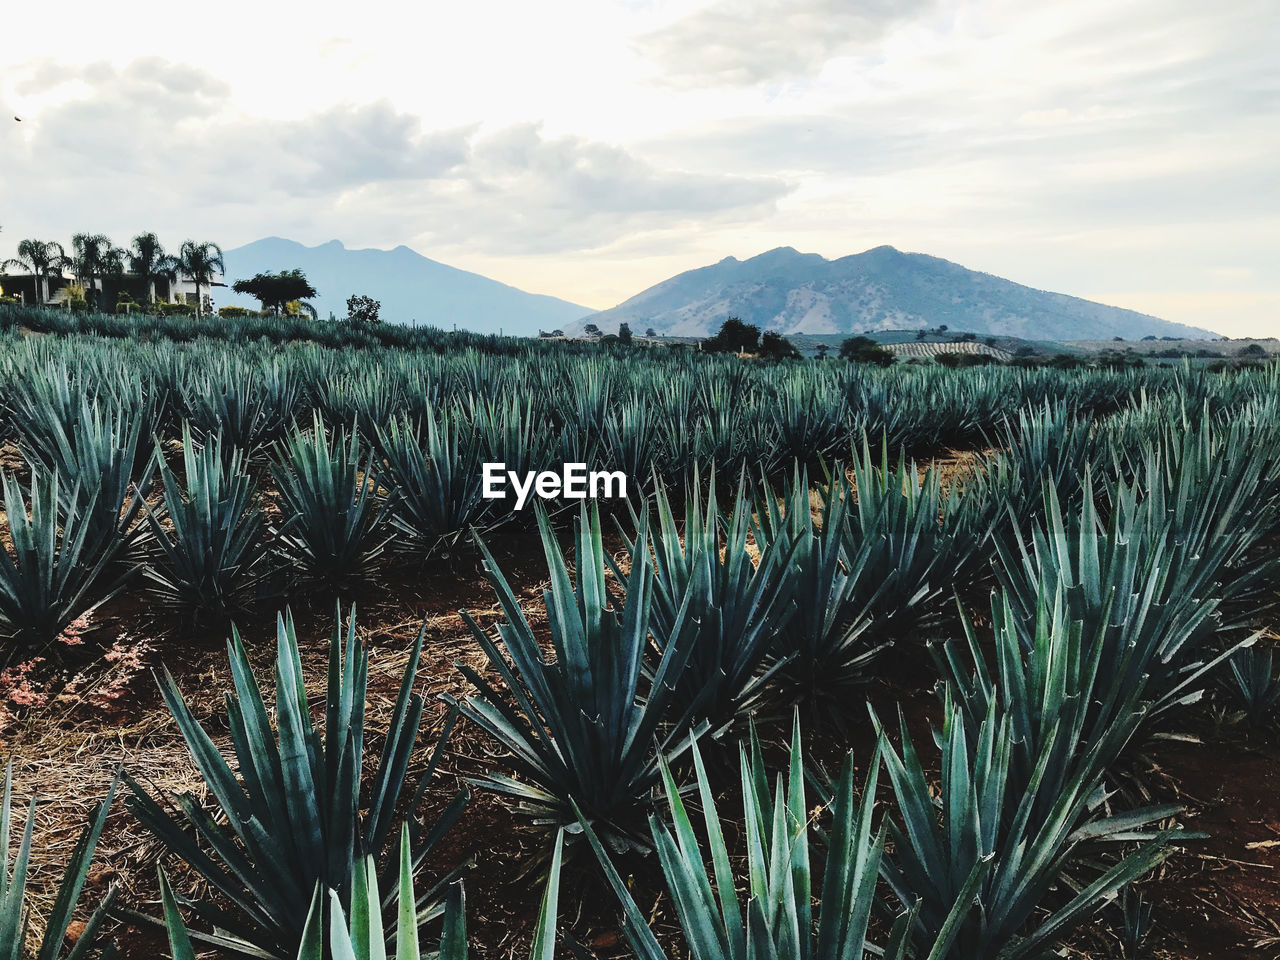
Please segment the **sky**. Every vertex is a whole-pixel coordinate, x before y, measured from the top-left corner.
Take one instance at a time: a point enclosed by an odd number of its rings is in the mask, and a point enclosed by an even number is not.
[[[1280,336],[1280,7],[1278,0],[649,0],[495,0],[286,4],[269,0],[225,0],[211,7],[136,0],[125,6],[68,0],[53,25],[37,4],[7,9],[0,52],[0,259],[27,236],[68,242],[73,231],[104,232],[119,244],[148,229],[174,248],[187,238],[234,247],[265,236],[389,249],[401,243],[442,262],[599,310],[683,270],[784,245],[834,258],[888,243],[1029,284],[1239,336]]]

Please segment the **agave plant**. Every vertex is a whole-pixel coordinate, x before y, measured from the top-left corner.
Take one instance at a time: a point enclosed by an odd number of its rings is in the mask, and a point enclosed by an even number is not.
[[[1280,698],[1280,679],[1273,669],[1273,651],[1269,649],[1246,648],[1236,651],[1229,662],[1236,695],[1243,707],[1246,718],[1251,726],[1261,728],[1268,724]]]
[[[631,479],[636,490],[641,480],[652,473],[661,450],[660,440],[654,429],[653,417],[640,397],[628,397],[623,404],[609,411],[605,419],[597,459],[611,470],[621,470]]]
[[[514,798],[541,824],[577,830],[575,804],[613,846],[643,845],[643,820],[660,775],[659,756],[679,754],[706,724],[690,729],[689,711],[681,705],[674,690],[690,656],[693,633],[677,624],[669,634],[682,640],[665,647],[659,660],[646,671],[653,589],[648,553],[647,518],[640,521],[622,602],[612,599],[598,510],[583,507],[575,529],[577,585],[570,578],[568,563],[544,512],[537,515],[551,586],[542,593],[556,659],[550,663],[512,588],[484,544],[477,539],[489,578],[506,620],[497,626],[502,648],[467,614],[463,614],[499,679],[493,684],[467,665],[457,664],[477,690],[459,706],[462,712],[510,752],[509,763],[520,779],[495,772],[475,782]]]
[[[380,895],[377,867],[371,856],[354,873],[349,915],[334,890],[328,891],[329,929],[324,926],[324,894],[318,887],[311,903],[296,960],[388,960],[388,941],[382,918],[384,898]],[[393,894],[398,907],[394,932],[394,956],[399,960],[417,960],[423,954],[417,915],[414,910],[413,862],[407,826],[402,830],[397,887]],[[553,960],[563,837],[558,834],[529,960]],[[443,932],[436,960],[466,960],[468,953],[465,920],[465,901],[461,882],[451,885],[445,911]],[[162,870],[159,877],[166,926],[173,960],[195,960],[195,952],[177,901]]]
[[[992,478],[1004,507],[1014,519],[1017,527],[1022,528],[1036,515],[1043,503],[1040,492],[1047,483],[1055,492],[1060,502],[1073,507],[1077,502],[1086,470],[1099,460],[1101,442],[1095,434],[1090,419],[1081,417],[1069,404],[1046,402],[1036,410],[1021,409],[996,432],[992,444],[1000,451],[988,465],[987,475]]]
[[[507,469],[522,475],[531,470],[541,469],[551,455],[552,438],[546,430],[536,402],[518,395],[497,400],[473,400],[467,415],[482,442],[484,462],[506,463]]]
[[[865,680],[868,666],[886,645],[868,642],[866,606],[878,598],[879,590],[863,584],[870,550],[866,548],[851,556],[844,549],[841,534],[849,505],[847,496],[829,495],[822,497],[818,520],[814,518],[807,473],[796,473],[783,497],[778,497],[767,482],[762,483],[755,507],[754,539],[764,555],[786,558],[771,569],[778,580],[780,593],[794,605],[795,611],[779,633],[773,655],[781,662],[776,681],[790,699],[815,705],[832,704],[838,708],[850,685]]]
[[[296,427],[277,448],[272,470],[284,508],[284,523],[272,531],[277,549],[305,580],[346,596],[369,575],[372,564],[382,552],[389,538],[379,534],[377,494],[372,476],[373,455],[362,452],[359,438],[354,429],[348,436],[329,439],[318,411],[309,432]]]
[[[1139,960],[1148,953],[1147,941],[1153,927],[1151,904],[1144,899],[1140,890],[1131,885],[1125,888],[1121,897],[1121,913],[1122,925],[1120,938],[1121,960]]]
[[[939,470],[931,465],[920,478],[915,464],[900,457],[895,468],[890,464],[887,443],[882,443],[878,463],[872,455],[864,437],[861,455],[853,460],[854,486],[850,489],[841,475],[828,495],[853,501],[842,515],[843,523],[839,530],[847,557],[865,557],[862,576],[858,581],[855,603],[870,620],[870,628],[878,638],[895,639],[911,636],[936,623],[939,607],[936,601],[945,591],[956,591],[977,583],[991,519],[985,510],[972,510],[955,486],[944,492]]]
[[[1143,497],[1149,536],[1166,541],[1171,561],[1215,582],[1215,595],[1224,601],[1224,626],[1243,626],[1275,604],[1269,584],[1278,563],[1273,551],[1258,550],[1280,531],[1280,464],[1272,451],[1280,439],[1273,423],[1265,428],[1245,418],[1224,428],[1211,423],[1178,432],[1168,425],[1155,442],[1144,443],[1122,471],[1134,478],[1128,485],[1121,483],[1105,491],[1113,496],[1112,510],[1130,509],[1125,501]]]
[[[482,498],[482,453],[479,437],[456,416],[446,415],[440,418],[428,411],[425,421],[425,435],[419,435],[406,420],[393,420],[386,429],[377,429],[377,445],[386,463],[378,481],[390,490],[387,509],[393,524],[405,534],[407,543],[419,552],[426,553],[443,544],[447,547],[488,512],[490,503]]]
[[[340,621],[330,640],[323,736],[312,722],[294,624],[288,613],[278,619],[276,671],[276,731],[271,730],[267,702],[254,676],[239,632],[234,630],[228,651],[235,691],[226,698],[232,742],[240,779],[186,704],[167,670],[160,689],[218,809],[217,818],[204,809],[190,792],[176,798],[181,819],[171,814],[138,783],[128,778],[128,808],[170,851],[185,860],[234,911],[223,910],[213,898],[189,899],[188,904],[212,932],[195,935],[204,942],[248,956],[294,958],[303,940],[309,907],[317,886],[334,891],[344,910],[349,909],[366,856],[379,860],[387,846],[422,719],[423,699],[412,690],[424,634],[420,632],[409,658],[365,806],[361,805],[368,656],[350,618],[344,639]],[[468,797],[461,789],[433,825],[409,827],[414,842],[410,865],[416,870],[459,817]],[[439,913],[443,883],[412,903],[422,923]],[[447,740],[450,724],[430,759],[409,811],[417,808]]]
[[[1096,670],[1116,690],[1130,691],[1145,683],[1145,698],[1151,701],[1150,717],[1201,695],[1201,681],[1226,655],[1210,647],[1210,638],[1221,627],[1215,615],[1219,605],[1221,571],[1232,547],[1225,540],[1206,537],[1182,538],[1173,535],[1159,498],[1140,500],[1137,487],[1118,482],[1111,488],[1112,510],[1105,526],[1096,507],[1091,478],[1086,470],[1079,515],[1066,522],[1052,486],[1045,489],[1045,520],[1032,528],[1027,542],[997,543],[998,571],[1026,649],[1033,647],[1038,608],[1061,591],[1067,615],[1082,625],[1086,656],[1098,658]]]
[[[897,916],[884,947],[875,947],[868,941],[868,925],[876,904],[875,891],[885,845],[885,830],[871,827],[879,758],[874,756],[859,800],[855,799],[852,758],[843,763],[824,844],[809,845],[815,828],[805,796],[805,775],[797,722],[793,736],[789,768],[771,791],[754,735],[751,751],[740,749],[747,874],[745,885],[735,877],[714,795],[695,745],[693,755],[707,841],[705,855],[677,786],[665,762],[663,769],[670,824],[651,816],[651,828],[688,956],[710,960],[825,960],[832,957],[860,960],[870,953],[893,960],[906,960],[910,943],[908,936],[917,913],[914,907]],[[583,828],[623,908],[625,936],[639,960],[666,960],[667,956],[587,821]],[[944,957],[957,933],[960,917],[968,909],[982,872],[974,868],[969,884],[961,889],[928,957]],[[813,915],[813,848],[822,851],[820,899]],[[739,900],[738,888],[749,891],[745,904]]]
[[[106,574],[113,552],[102,544],[107,534],[93,528],[94,494],[84,504],[75,487],[66,496],[58,474],[33,470],[27,499],[13,476],[5,474],[2,479],[4,510],[8,523],[10,546],[0,546],[0,634],[23,646],[47,644],[55,639],[70,622],[97,607],[118,590],[128,574]],[[7,662],[10,649],[7,645],[0,663]]]
[[[804,368],[789,370],[772,400],[772,418],[776,430],[778,459],[774,466],[783,470],[793,470],[796,465],[805,466],[814,465],[834,452],[846,438],[847,400],[844,394],[833,389],[834,385],[811,374]]]
[[[64,949],[66,935],[83,892],[93,854],[106,822],[119,780],[114,778],[105,798],[94,809],[73,850],[64,872],[42,936],[32,955],[24,951],[29,937],[29,910],[25,901],[37,800],[31,800],[18,850],[13,852],[11,843],[12,761],[6,768],[3,796],[0,800],[0,960],[22,960],[29,956],[39,960],[89,960],[103,925],[112,911],[117,891],[114,885],[92,912],[71,949]],[[115,955],[114,946],[109,946],[100,953],[104,960]]]
[[[1162,830],[1143,835],[1140,828],[1175,815],[1180,807],[1162,806],[1107,816],[1096,813],[1107,795],[1098,778],[1082,765],[1066,778],[1045,775],[1055,755],[1056,732],[1046,737],[1030,776],[1012,775],[1013,724],[994,702],[973,738],[961,712],[948,702],[942,730],[934,735],[942,753],[939,790],[928,779],[902,720],[901,754],[887,746],[883,755],[901,823],[891,818],[887,836],[894,852],[883,860],[882,875],[902,904],[920,904],[911,935],[922,950],[956,919],[952,909],[979,872],[976,896],[969,895],[950,948],[937,956],[942,960],[1048,958],[1056,940],[1070,931],[1116,892],[1164,860],[1176,831]],[[1146,838],[1091,880],[1073,879],[1070,887],[1077,892],[1064,903],[1054,904],[1053,892],[1073,869],[1084,870],[1080,848],[1087,841],[1126,840]],[[1049,811],[1042,819],[1035,810]]]
[[[136,554],[144,545],[149,529],[140,522],[145,506],[145,494],[150,490],[157,462],[155,453],[142,453],[142,431],[148,424],[147,411],[132,411],[124,406],[107,407],[84,399],[73,423],[66,427],[58,418],[52,418],[39,442],[23,446],[27,460],[47,472],[56,472],[65,482],[61,487],[63,513],[77,512],[83,515],[90,531],[88,542],[98,544],[111,560]]]
[[[754,565],[748,547],[751,530],[751,503],[740,486],[731,514],[726,519],[717,502],[713,476],[704,503],[697,469],[687,496],[683,526],[679,525],[664,486],[658,484],[652,552],[654,568],[650,625],[655,641],[652,659],[659,663],[669,645],[690,644],[693,651],[676,681],[675,698],[683,709],[719,728],[752,711],[764,696],[773,674],[790,660],[788,656],[777,657],[766,669],[764,662],[795,609],[779,567],[787,561],[788,542],[780,538]],[[631,556],[639,556],[636,541],[626,539]],[[689,640],[672,633],[679,628],[695,633]]]
[[[1029,645],[1023,646],[1025,625],[1017,622],[1007,595],[998,592],[992,599],[991,609],[995,651],[993,667],[987,665],[989,645],[980,641],[968,618],[963,618],[967,644],[947,643],[935,657],[945,684],[940,686],[945,708],[963,718],[969,742],[977,742],[993,708],[1000,710],[1011,730],[1008,776],[1012,791],[1020,792],[1038,776],[1040,785],[1031,814],[1033,820],[1048,821],[1053,807],[1074,782],[1100,781],[1138,731],[1152,705],[1146,697],[1148,674],[1133,670],[1125,657],[1111,670],[1102,669],[1108,653],[1106,635],[1070,619],[1062,587],[1054,595],[1041,592]],[[1046,752],[1049,759],[1039,768]]]
[[[252,370],[225,360],[209,373],[188,385],[183,395],[185,413],[194,433],[202,441],[216,436],[247,456],[255,454],[282,433],[295,414],[299,390],[295,375],[289,368],[273,363]]]
[[[253,482],[244,465],[241,450],[227,447],[219,434],[208,436],[197,446],[189,427],[183,426],[184,485],[165,464],[160,465],[165,499],[163,509],[148,511],[147,519],[159,548],[157,562],[145,570],[161,600],[195,620],[225,620],[245,606],[249,592],[259,580],[265,549],[260,540],[263,519]]]

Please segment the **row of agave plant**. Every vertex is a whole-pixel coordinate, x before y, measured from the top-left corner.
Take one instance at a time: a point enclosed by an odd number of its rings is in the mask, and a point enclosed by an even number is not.
[[[686,942],[675,949],[699,957],[1042,957],[1118,890],[1147,872],[1186,837],[1171,826],[1177,807],[1125,807],[1115,785],[1133,751],[1204,691],[1214,671],[1251,641],[1244,629],[1265,609],[1280,522],[1280,418],[1272,402],[1194,420],[1160,400],[1094,424],[1050,408],[1009,427],[1018,440],[960,484],[870,451],[813,485],[802,472],[782,487],[741,484],[726,508],[695,483],[679,512],[662,489],[617,526],[624,549],[614,556],[598,512],[582,510],[567,552],[545,512],[537,515],[548,570],[543,637],[481,538],[478,545],[503,615],[493,631],[470,625],[493,670],[486,677],[460,663],[475,691],[452,708],[505,747],[506,764],[471,783],[506,795],[557,839],[534,954],[551,954],[562,844],[589,845],[621,902],[630,947],[646,960],[667,955],[613,863],[627,849],[656,853]],[[425,705],[413,688],[421,642],[413,649],[375,770],[362,771],[367,656],[352,625],[332,639],[323,735],[311,722],[293,625],[283,618],[278,631],[275,722],[238,635],[228,645],[235,690],[228,704],[234,767],[192,715],[172,677],[161,688],[217,807],[213,814],[189,794],[168,807],[126,776],[130,810],[217,895],[179,898],[162,879],[164,910],[175,958],[202,941],[261,957],[380,957],[391,938],[400,957],[417,956],[420,926],[441,917],[441,955],[465,952],[464,898],[453,873],[419,896],[412,880],[466,806],[465,787],[430,821],[416,815],[449,733],[447,727],[416,787],[405,782]],[[938,668],[942,723],[920,748],[904,722],[894,731],[873,714],[878,741],[858,791],[851,756],[831,780],[804,763],[798,725],[786,769],[773,784],[747,718],[801,707],[809,723],[844,717],[889,645],[919,648]],[[730,851],[704,755],[729,729],[746,737],[739,760],[744,851]],[[18,929],[29,839],[0,895],[0,921]],[[988,642],[963,604],[992,577]],[[873,803],[882,773],[893,799],[877,821]],[[688,809],[687,778],[701,808],[701,839]],[[397,810],[412,812],[395,847]],[[957,593],[961,611],[939,622]],[[811,816],[814,791],[825,813]]]
[[[198,421],[182,420],[180,441],[166,442],[157,435],[156,397],[90,398],[81,379],[56,377],[12,382],[9,402],[29,476],[25,492],[13,473],[0,478],[13,546],[0,554],[0,632],[18,640],[8,652],[47,643],[73,620],[141,574],[158,599],[193,620],[224,621],[257,598],[319,586],[349,597],[366,583],[388,550],[426,556],[464,541],[467,532],[532,517],[482,495],[482,464],[497,460],[520,472],[559,459],[622,468],[636,493],[650,476],[658,486],[695,484],[699,473],[727,460],[745,473],[745,459],[722,446],[679,454],[641,405],[612,410],[596,396],[578,405],[597,409],[604,425],[600,430],[541,429],[536,405],[519,399],[472,401],[468,409],[425,407],[417,420],[386,410],[343,426],[327,426],[319,409],[304,423],[294,422],[264,449],[244,429],[244,419],[284,421],[245,397]],[[1079,497],[1087,468],[1155,490],[1183,510],[1187,501],[1162,472],[1189,486],[1199,482],[1189,464],[1208,470],[1218,462],[1217,447],[1240,451],[1244,430],[1263,429],[1274,420],[1272,401],[1255,399],[1238,407],[1249,415],[1228,420],[1209,399],[1192,409],[1163,394],[1096,421],[1064,403],[1023,410],[990,428],[987,440],[999,449],[962,491],[943,492],[936,470],[918,484],[904,475],[913,468],[886,456],[893,445],[882,432],[880,461],[853,446],[859,493],[855,507],[830,496],[827,509],[851,516],[866,532],[881,523],[898,560],[829,549],[824,557],[855,585],[890,571],[884,563],[908,564],[882,592],[894,597],[930,577],[938,583],[967,585],[987,571],[972,559],[989,531],[1020,530],[1042,510],[1037,478],[1044,475],[1067,502]],[[816,455],[844,436],[839,416],[817,431],[811,423],[765,465],[752,469],[769,504],[768,477],[783,476]],[[787,519],[771,507],[758,513],[762,536],[805,522],[796,510]],[[955,566],[914,544],[921,538],[964,544]],[[922,595],[908,594],[907,606],[933,608],[941,588],[936,583]],[[1233,487],[1237,500],[1262,481],[1261,474]],[[744,434],[739,423],[723,430],[727,444]],[[669,436],[676,437],[681,416],[671,415]],[[1241,462],[1263,472],[1264,457]],[[919,491],[904,498],[891,493],[900,488]]]
[[[188,344],[107,341],[86,337],[30,339],[0,336],[0,435],[37,442],[58,426],[68,429],[81,414],[81,399],[96,400],[103,409],[124,408],[143,417],[145,436],[179,439],[185,421],[198,436],[217,432],[252,459],[283,438],[295,422],[310,425],[313,410],[333,429],[357,427],[367,437],[399,420],[419,429],[430,414],[449,421],[512,417],[584,460],[614,435],[636,447],[635,457],[656,463],[669,481],[687,480],[689,461],[714,459],[724,472],[746,462],[758,469],[798,458],[809,463],[844,450],[864,432],[916,453],[982,442],[1007,419],[1051,401],[1093,417],[1123,408],[1142,398],[1176,397],[1190,409],[1229,410],[1273,392],[1275,373],[1266,369],[1223,376],[1187,368],[1073,372],[1007,368],[954,371],[926,368],[867,369],[848,363],[747,364],[735,359],[665,349],[595,357],[533,349],[515,356],[495,356],[474,351],[334,350],[307,343],[283,346],[203,340]],[[609,461],[616,464],[621,450],[609,449]]]

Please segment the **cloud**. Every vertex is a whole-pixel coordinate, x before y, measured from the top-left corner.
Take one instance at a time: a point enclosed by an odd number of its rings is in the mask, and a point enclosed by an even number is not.
[[[467,162],[444,178],[401,184],[378,183],[348,198],[352,214],[377,224],[378,230],[413,237],[419,245],[498,255],[538,255],[595,250],[621,243],[638,233],[677,226],[692,227],[748,221],[767,214],[792,187],[773,176],[744,177],[693,173],[655,167],[619,147],[571,136],[547,137],[538,124],[517,124],[470,140]]]
[[[637,44],[640,53],[662,69],[661,83],[680,88],[747,85],[816,75],[832,57],[870,49],[897,24],[912,19],[934,6],[934,0],[713,0],[708,5],[640,38]]]
[[[239,241],[269,234],[358,237],[380,242],[419,238],[450,246],[536,254],[597,248],[658,221],[696,224],[759,215],[790,188],[776,177],[693,173],[656,167],[618,146],[574,136],[547,137],[539,124],[525,122],[486,132],[477,124],[443,130],[425,130],[421,119],[383,101],[335,106],[297,119],[275,121],[242,113],[221,81],[188,67],[150,58],[118,68],[103,64],[57,70],[42,62],[21,73],[14,84],[46,99],[38,115],[0,129],[0,147],[7,156],[0,183],[9,197],[7,223],[54,236],[90,227],[124,235],[144,229],[175,231],[175,240],[195,228]]]

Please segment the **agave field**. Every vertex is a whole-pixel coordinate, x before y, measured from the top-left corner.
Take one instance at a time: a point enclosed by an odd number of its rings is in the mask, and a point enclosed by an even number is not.
[[[1271,651],[1280,539],[1280,384],[1275,367],[1212,374],[1199,369],[866,368],[840,361],[763,362],[670,349],[578,348],[484,338],[280,337],[222,320],[200,330],[98,328],[14,313],[0,337],[0,751],[7,765],[0,819],[0,960],[171,957],[323,958],[577,956],[743,960],[1029,960],[1033,958],[1275,955],[1280,944],[1280,756],[1271,739],[1280,693]],[[482,496],[486,462],[523,472],[573,463],[628,475],[626,498],[515,504]]]

